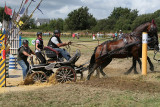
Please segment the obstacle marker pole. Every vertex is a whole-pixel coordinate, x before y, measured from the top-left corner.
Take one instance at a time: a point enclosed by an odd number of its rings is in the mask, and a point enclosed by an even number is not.
[[[5,44],[4,44],[5,41],[4,40],[5,39],[5,35],[0,34],[0,54],[2,53],[2,55],[0,55],[0,87],[5,87],[6,86],[6,71],[5,71],[5,65],[7,65],[5,64],[5,59],[2,58],[5,58],[5,55],[3,55],[3,54],[5,54],[5,51],[2,51],[5,50]],[[4,57],[3,57],[4,56]]]
[[[148,34],[145,32],[143,32],[142,37],[142,75],[147,75],[147,44]]]

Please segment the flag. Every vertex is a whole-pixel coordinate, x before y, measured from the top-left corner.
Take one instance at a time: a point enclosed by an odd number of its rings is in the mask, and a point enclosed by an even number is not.
[[[18,28],[24,24],[23,21],[20,20],[17,24],[16,22],[17,28]]]
[[[28,1],[29,0],[26,0],[25,3],[25,5]]]
[[[8,8],[5,4],[5,13],[8,15],[12,15],[12,9]]]
[[[44,13],[40,10],[39,6],[40,8],[40,3],[37,8],[42,14]]]
[[[19,26],[22,26],[24,24],[23,21],[19,21]]]
[[[23,14],[25,10],[24,6],[19,13],[19,14]]]

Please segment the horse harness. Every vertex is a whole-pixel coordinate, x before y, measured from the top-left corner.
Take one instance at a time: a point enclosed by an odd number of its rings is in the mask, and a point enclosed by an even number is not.
[[[108,41],[104,44],[102,44],[103,46],[100,52],[100,54],[98,58],[96,59],[99,59],[103,57],[105,58],[109,57],[116,52],[121,50],[124,49],[125,49],[133,45],[135,45],[141,43],[141,41],[139,40],[140,39],[134,36],[132,36],[136,42],[130,43],[129,44],[126,38],[123,38],[124,46],[124,47],[119,48],[109,52],[105,51],[108,49],[106,49],[107,47],[107,43],[111,42],[109,41]],[[137,42],[137,40],[138,40],[138,41]]]

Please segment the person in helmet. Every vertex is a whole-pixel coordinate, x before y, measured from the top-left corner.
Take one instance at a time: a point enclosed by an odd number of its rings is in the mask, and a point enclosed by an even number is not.
[[[71,43],[72,42],[64,43],[62,42],[60,38],[61,35],[60,30],[55,30],[53,35],[50,39],[48,43],[48,46],[52,47],[52,48],[61,53],[62,56],[68,61],[71,57],[67,51],[63,49],[59,48],[63,46],[70,45]]]
[[[42,32],[37,32],[37,38],[35,42],[35,53],[38,58],[39,59],[41,64],[45,64],[46,63],[46,59],[45,58],[42,54],[41,52],[43,49],[44,48],[42,36]]]
[[[22,67],[23,75],[23,80],[24,80],[26,76],[29,69],[29,64],[27,60],[28,57],[34,57],[30,54],[36,54],[29,48],[28,44],[28,40],[23,40],[22,45],[18,50],[18,54],[17,58],[18,64]]]

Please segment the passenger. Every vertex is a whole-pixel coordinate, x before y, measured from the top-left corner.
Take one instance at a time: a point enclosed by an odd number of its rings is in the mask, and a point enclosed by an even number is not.
[[[63,46],[69,45],[72,43],[70,42],[66,43],[62,43],[61,39],[60,38],[61,35],[60,30],[56,30],[55,29],[54,34],[50,39],[48,43],[48,46],[52,47],[54,49],[60,53],[61,53],[62,56],[68,61],[71,57],[68,52],[64,49],[59,48]]]
[[[29,64],[27,60],[28,56],[32,58],[33,56],[30,54],[36,54],[29,48],[28,44],[28,40],[23,40],[22,44],[23,42],[23,44],[18,50],[18,54],[17,58],[18,64],[22,67],[23,75],[23,80],[24,80],[26,76],[29,69]]]
[[[45,58],[42,54],[42,51],[44,47],[43,42],[42,36],[42,32],[37,32],[37,38],[35,42],[36,43],[35,46],[35,53],[39,60],[40,60],[40,64],[45,64],[46,63],[46,59]]]

